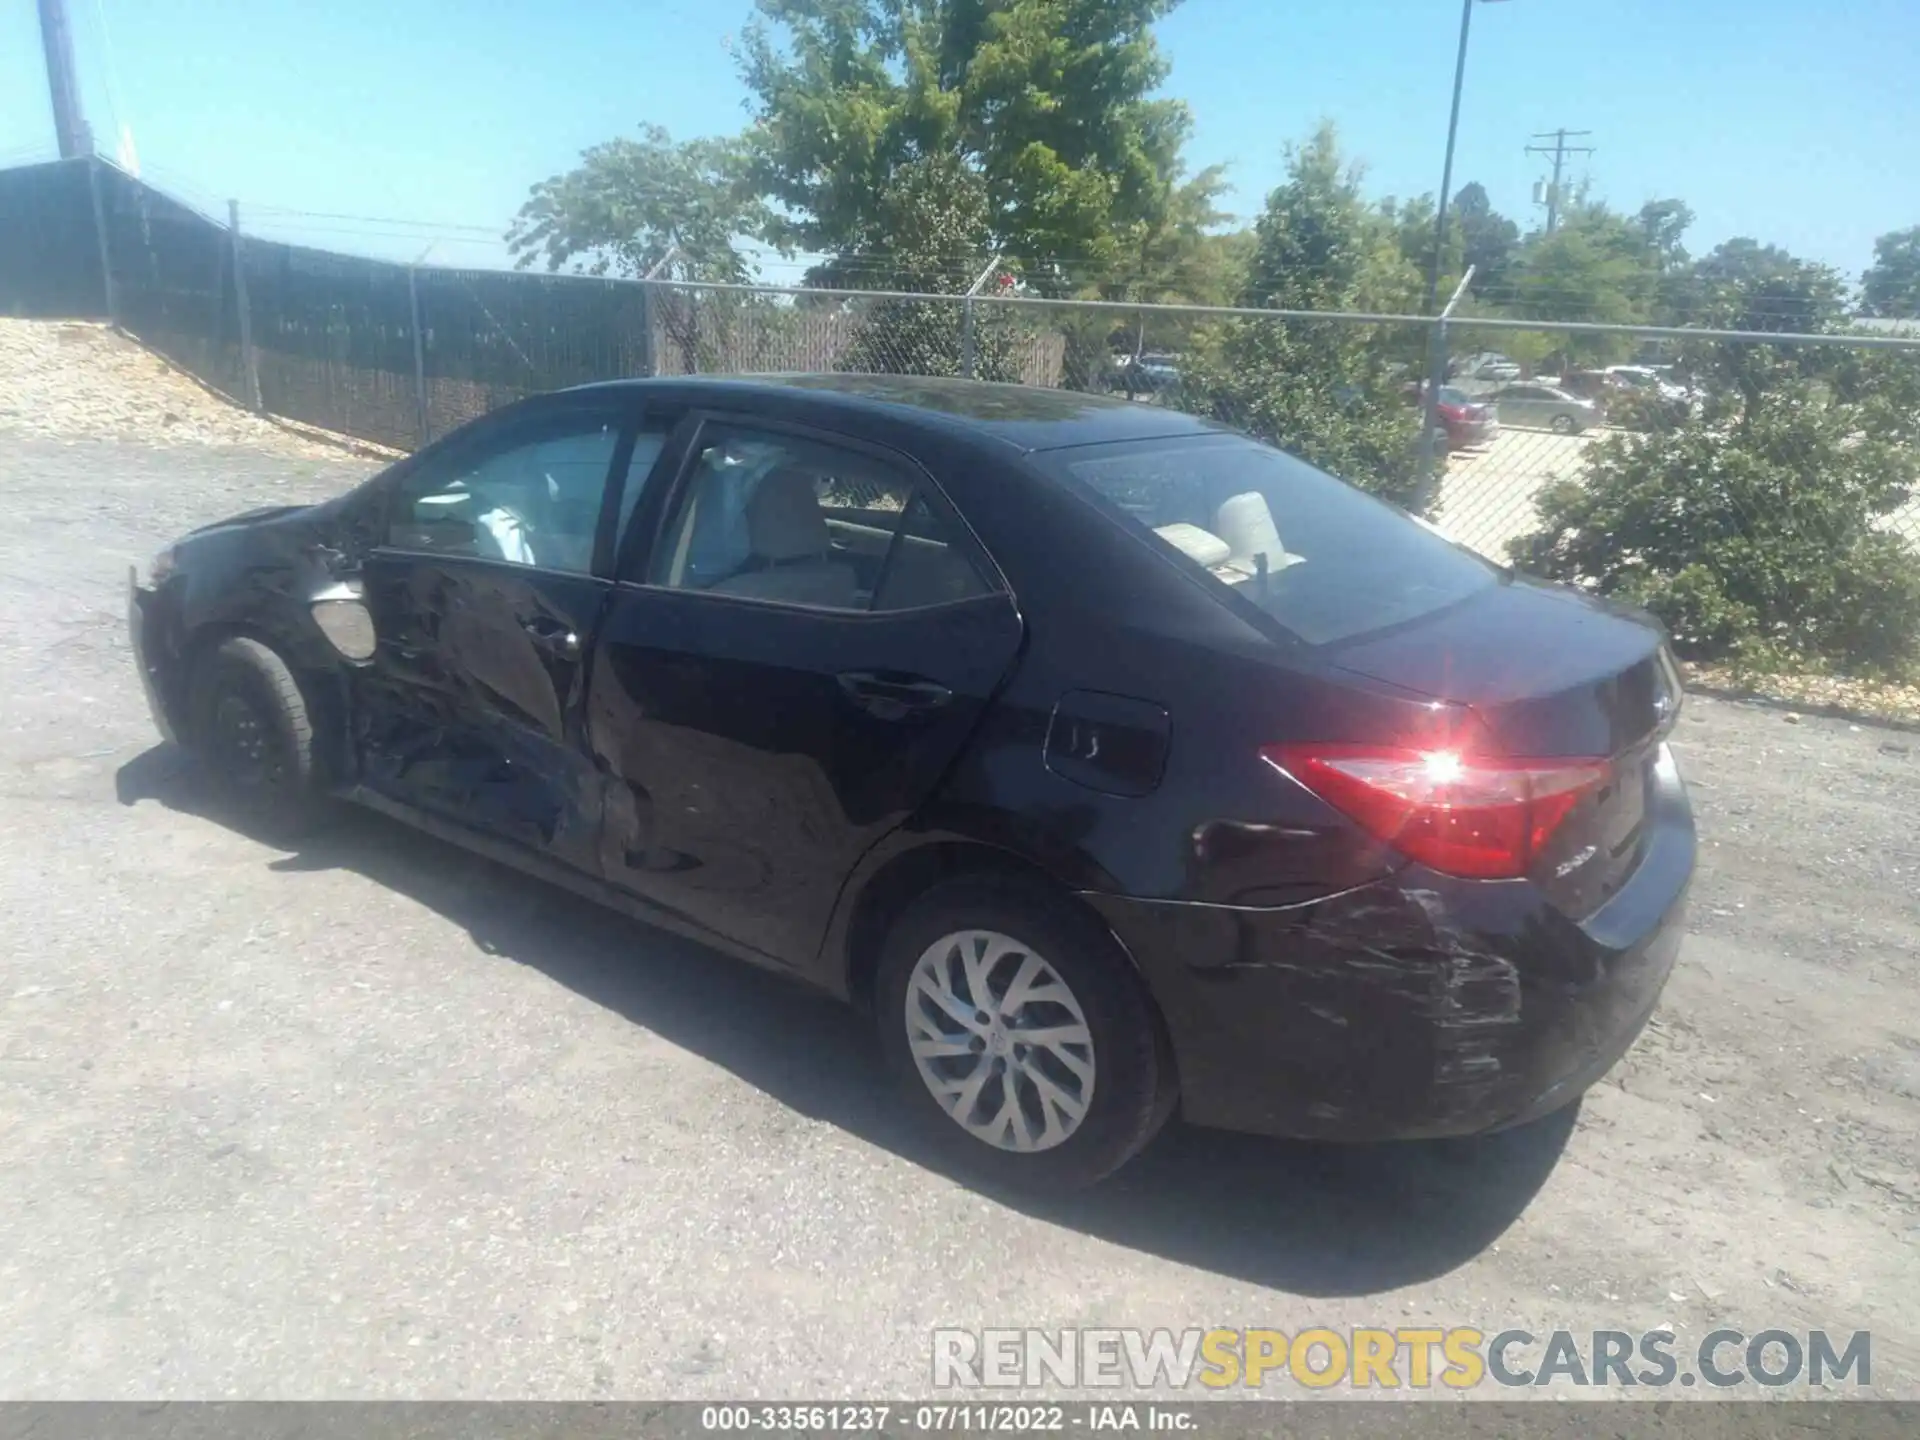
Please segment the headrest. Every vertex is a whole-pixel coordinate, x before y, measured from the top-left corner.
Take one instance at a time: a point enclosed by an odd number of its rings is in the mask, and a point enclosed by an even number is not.
[[[797,469],[784,467],[773,470],[761,479],[746,508],[749,543],[754,555],[774,562],[826,555],[830,547],[830,535],[816,495],[812,475]]]

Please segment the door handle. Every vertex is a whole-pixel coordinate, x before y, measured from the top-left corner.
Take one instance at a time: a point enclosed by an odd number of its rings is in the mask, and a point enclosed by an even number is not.
[[[843,693],[857,705],[882,719],[899,719],[911,714],[935,710],[949,703],[953,697],[951,689],[937,682],[920,677],[871,672],[851,671],[838,674],[836,680]]]
[[[522,622],[522,628],[537,646],[563,658],[572,659],[579,657],[581,644],[577,633],[559,622],[545,618],[537,618]]]

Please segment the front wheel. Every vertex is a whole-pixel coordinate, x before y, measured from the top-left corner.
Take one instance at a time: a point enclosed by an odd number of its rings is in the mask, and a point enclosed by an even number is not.
[[[1550,428],[1556,433],[1564,435],[1572,435],[1580,429],[1579,423],[1573,416],[1561,415],[1553,418]]]
[[[1053,1191],[1081,1189],[1107,1177],[1144,1147],[1170,1115],[1177,1093],[1172,1065],[1146,994],[1125,955],[1093,919],[1039,889],[997,878],[966,878],[941,884],[909,908],[889,934],[876,989],[881,1042],[911,1104],[932,1132],[968,1166],[1006,1184]]]
[[[234,636],[204,654],[194,674],[189,740],[219,798],[251,827],[289,838],[308,831],[320,816],[321,802],[317,787],[312,726],[305,700],[289,667],[275,651],[251,637]]]

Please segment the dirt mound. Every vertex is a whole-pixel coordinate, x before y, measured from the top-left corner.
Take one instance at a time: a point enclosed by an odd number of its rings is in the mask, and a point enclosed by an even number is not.
[[[375,448],[322,431],[255,415],[213,392],[124,335],[100,323],[0,319],[0,429],[60,440],[111,438],[150,444],[240,446],[292,457],[339,458],[351,452],[372,453]]]

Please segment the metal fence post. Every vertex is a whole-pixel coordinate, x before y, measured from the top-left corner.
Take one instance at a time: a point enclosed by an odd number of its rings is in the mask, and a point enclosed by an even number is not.
[[[679,256],[679,246],[675,243],[670,245],[657,262],[640,277],[642,302],[641,310],[643,325],[642,358],[646,373],[650,377],[658,374],[657,336],[655,332],[656,310],[655,281],[666,275],[669,267]]]
[[[1439,443],[1439,392],[1445,380],[1448,357],[1448,323],[1474,276],[1476,267],[1470,265],[1449,300],[1434,321],[1430,337],[1428,372],[1422,398],[1422,427],[1419,445],[1418,471],[1412,506],[1413,513],[1426,515],[1437,499],[1445,452]]]
[[[962,310],[960,372],[961,378],[972,380],[975,375],[976,359],[975,312],[974,298],[999,266],[1000,254],[996,252],[965,293]]]
[[[416,407],[416,420],[419,446],[424,447],[431,439],[430,422],[424,363],[424,337],[417,283],[417,266],[409,266],[407,270],[410,320],[413,354],[413,372]]]
[[[658,374],[655,329],[655,296],[652,282],[642,281],[639,288],[639,314],[640,336],[639,358],[642,371],[645,375],[651,377]]]
[[[113,273],[109,235],[106,223],[99,170],[101,162],[97,156],[90,155],[87,159],[89,189],[102,277],[102,296],[108,324],[118,326],[120,319],[117,284]]]
[[[249,408],[260,414],[264,409],[256,355],[253,345],[249,302],[246,284],[243,245],[237,199],[229,199],[230,236],[242,357]]]

